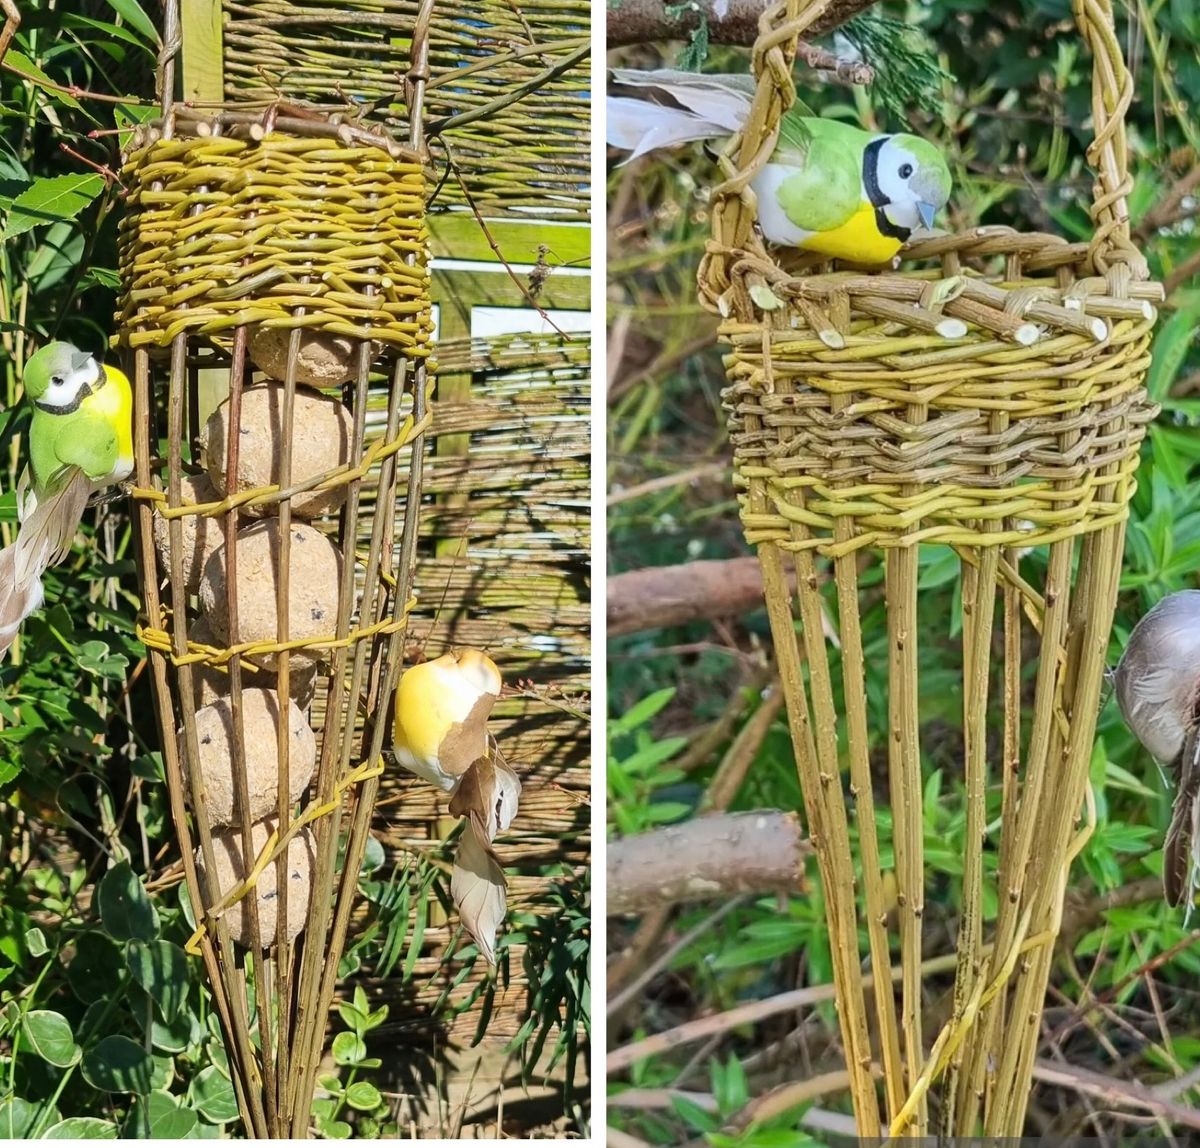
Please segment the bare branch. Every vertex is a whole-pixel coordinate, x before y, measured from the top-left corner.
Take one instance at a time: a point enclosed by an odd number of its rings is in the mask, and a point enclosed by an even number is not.
[[[679,16],[668,15],[669,0],[619,0],[618,5],[607,10],[607,46],[611,48],[650,41],[687,39],[698,25],[702,13],[707,22],[710,41],[726,45],[751,46],[758,35],[758,21],[767,5],[767,0],[698,0]],[[809,36],[818,37],[835,29],[874,4],[877,0],[833,0],[826,11],[808,30]]]
[[[610,637],[681,624],[696,620],[738,616],[760,607],[764,599],[759,561],[754,556],[726,560],[698,561],[676,566],[644,568],[615,575],[608,580],[607,609],[608,633]]]
[[[744,892],[795,891],[799,888],[804,858],[812,848],[803,837],[796,815],[773,810],[701,817],[685,823],[609,843],[607,851],[607,910],[610,915],[642,911],[659,904],[725,898]]]

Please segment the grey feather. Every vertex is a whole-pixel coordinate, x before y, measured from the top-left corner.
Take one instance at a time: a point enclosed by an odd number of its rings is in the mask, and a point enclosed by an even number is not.
[[[756,87],[752,76],[739,74],[729,75],[701,74],[668,69],[645,71],[630,69],[614,69],[611,73],[616,84],[648,93],[644,96],[610,96],[607,101],[606,138],[609,145],[631,151],[630,160],[647,152],[688,142],[727,137],[740,130],[748,115]],[[663,97],[673,100],[677,106],[660,102]]]
[[[62,562],[69,553],[93,485],[81,471],[74,470],[56,491],[40,499],[30,490],[24,477],[18,489],[18,504],[21,523],[16,540],[0,552],[0,658],[8,650],[24,620],[42,605],[44,598],[41,577],[47,569]]]

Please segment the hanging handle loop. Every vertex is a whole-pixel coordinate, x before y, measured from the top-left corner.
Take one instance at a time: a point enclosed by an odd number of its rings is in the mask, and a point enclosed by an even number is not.
[[[824,15],[833,0],[780,0],[762,13],[751,63],[758,84],[746,123],[718,160],[724,179],[713,191],[712,236],[698,272],[700,300],[707,309],[723,314],[753,314],[753,309],[732,269],[746,251],[768,258],[753,228],[757,205],[750,183],[775,151],[782,116],[796,99],[792,70],[799,38]],[[1090,213],[1094,227],[1088,255],[1096,272],[1125,282],[1150,278],[1146,260],[1132,243],[1127,198],[1134,184],[1129,172],[1125,117],[1133,98],[1133,84],[1115,32],[1111,0],[1071,0],[1079,31],[1093,57],[1092,91],[1094,138],[1087,151],[1087,160],[1097,178]]]
[[[1143,280],[1150,278],[1147,262],[1131,241],[1127,198],[1134,184],[1129,172],[1125,118],[1134,96],[1133,79],[1126,66],[1115,28],[1111,0],[1073,0],[1072,8],[1080,34],[1091,52],[1093,63],[1092,91],[1093,139],[1087,150],[1087,161],[1097,177],[1090,210],[1094,231],[1088,250],[1096,271],[1104,275],[1120,264],[1126,265],[1130,279]]]

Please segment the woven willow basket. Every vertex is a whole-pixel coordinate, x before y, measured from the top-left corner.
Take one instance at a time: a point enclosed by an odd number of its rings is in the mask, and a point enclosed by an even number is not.
[[[788,272],[753,234],[752,176],[773,151],[781,113],[795,98],[790,72],[798,37],[829,3],[789,0],[764,13],[753,59],[758,88],[749,122],[722,165],[727,179],[715,193],[714,234],[699,277],[703,301],[725,316],[720,335],[728,342],[726,403],[746,538],[758,552],[809,826],[822,871],[843,1038],[861,1136],[928,1130],[928,1090],[939,1089],[938,1130],[963,1134],[1021,1134],[1043,1001],[1069,866],[1088,832],[1079,828],[1139,445],[1154,411],[1143,388],[1156,303],[1163,293],[1130,241],[1124,115],[1133,94],[1106,0],[1075,0],[1075,16],[1094,60],[1094,236],[1088,244],[991,227],[911,244],[896,269],[871,272],[817,264]],[[963,760],[968,826],[953,1017],[938,1035],[922,1032],[922,918],[925,899],[917,619],[918,547],[950,546],[962,565]],[[864,675],[864,574],[877,562],[884,566],[889,684],[886,705],[870,706]],[[884,971],[891,961],[881,857],[894,848],[902,974],[897,995]],[[999,848],[998,918],[985,938],[982,917],[985,851]],[[868,728],[887,730],[888,793],[872,777]],[[1044,586],[1023,577],[1021,558],[1032,547],[1048,553]],[[1003,787],[1002,828],[994,835],[987,826],[985,794],[993,784]],[[881,839],[875,809],[890,804],[893,840]],[[1032,648],[1038,669],[1032,695],[1022,687]],[[989,729],[989,700],[1003,709],[1003,729]],[[794,603],[784,573],[789,563],[798,577]],[[824,611],[836,613],[828,643],[822,636]],[[869,995],[862,962],[876,973]],[[857,820],[857,856],[847,828]],[[878,1095],[872,1065],[883,1066]],[[840,668],[828,650],[840,642]]]
[[[221,1020],[247,1135],[305,1137],[326,1024],[382,770],[391,698],[402,665],[418,531],[432,327],[424,227],[426,180],[420,126],[426,24],[417,20],[408,93],[415,119],[407,148],[381,132],[293,113],[190,109],[167,101],[162,119],[140,130],[121,173],[130,195],[119,241],[123,291],[119,341],[131,361],[134,389],[138,565],[167,782],[196,932],[191,946],[202,955]],[[218,787],[201,767],[216,738],[214,698],[225,711],[228,781]],[[255,779],[268,755],[269,813],[254,812]],[[219,788],[232,789],[233,815],[223,833],[218,827]],[[253,724],[252,690],[265,690],[267,723]],[[198,496],[210,477],[258,474]],[[173,91],[173,63],[163,68],[163,91]],[[321,417],[302,434],[302,413],[315,410]],[[296,779],[306,753],[313,775]],[[168,5],[166,40],[179,13]],[[331,466],[312,461],[340,449]],[[372,531],[358,532],[367,507]]]

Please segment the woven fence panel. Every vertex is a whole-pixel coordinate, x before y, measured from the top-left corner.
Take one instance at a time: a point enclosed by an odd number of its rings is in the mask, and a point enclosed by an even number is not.
[[[495,846],[509,876],[509,912],[552,913],[554,890],[578,879],[589,863],[590,780],[587,705],[590,678],[589,453],[590,356],[588,343],[523,335],[440,343],[438,353],[440,374],[473,373],[469,400],[432,403],[431,452],[426,455],[422,520],[414,586],[418,604],[410,616],[405,662],[438,656],[452,646],[482,648],[498,663],[508,687],[520,687],[518,695],[501,697],[488,724],[506,758],[520,776],[523,787],[517,821]],[[452,955],[459,946],[457,913],[431,915],[411,975],[370,981],[392,1002],[391,1022],[427,1025],[431,1011],[445,1032],[467,1040],[479,1026],[480,985],[487,977],[481,960],[465,979]],[[448,814],[448,795],[392,765],[382,779],[373,832],[386,851],[385,873],[423,858],[450,859],[445,837],[459,822]],[[513,1037],[528,1013],[522,947],[514,944],[486,1021],[489,1037]],[[438,454],[439,438],[469,434],[469,455]],[[366,494],[360,512],[359,539],[371,536],[372,502]],[[374,909],[361,905],[352,931],[367,927]],[[382,416],[386,397],[382,388],[374,399]]]
[[[444,140],[478,208],[488,214],[534,213],[540,218],[586,218],[588,210],[590,88],[587,56],[591,5],[585,0],[523,0],[520,6],[500,0],[470,5],[435,4],[430,35],[430,81],[426,93],[426,121],[432,127],[511,96],[526,84],[536,89],[466,125],[446,129]],[[280,97],[394,126],[407,124],[403,82],[410,63],[411,32],[419,0],[379,0],[358,4],[327,0],[292,3],[281,0],[224,0],[224,95],[229,101],[271,103]],[[439,203],[466,203],[453,175],[438,193]],[[431,142],[435,162],[441,163],[447,149],[440,139]]]

